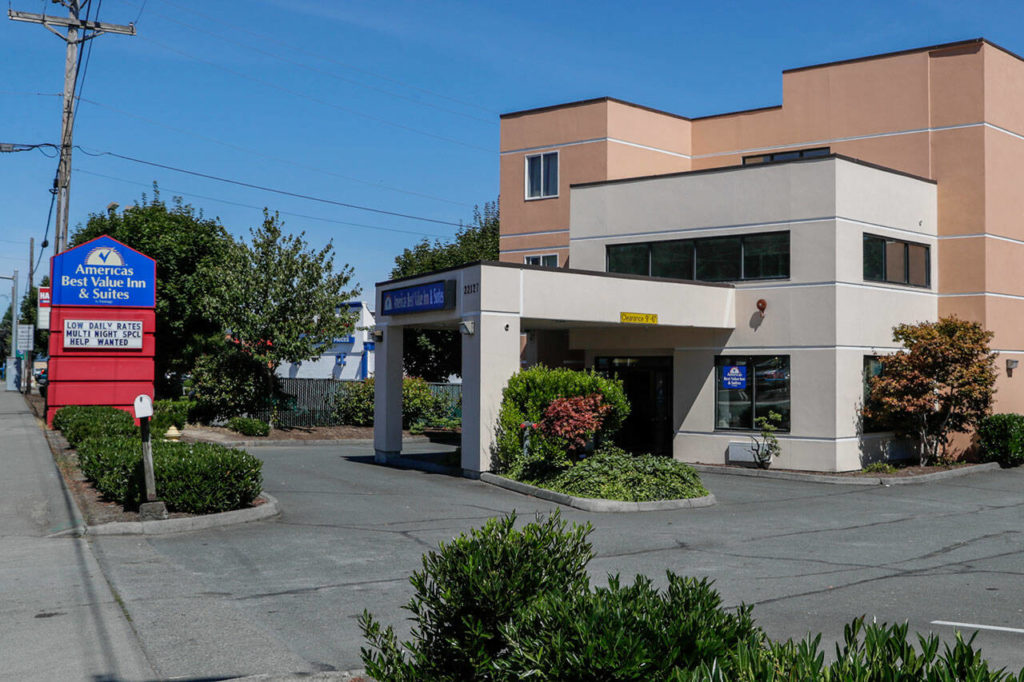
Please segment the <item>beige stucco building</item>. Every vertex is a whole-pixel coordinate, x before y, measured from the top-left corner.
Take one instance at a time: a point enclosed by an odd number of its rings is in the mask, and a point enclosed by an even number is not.
[[[522,363],[596,367],[622,376],[635,409],[622,437],[631,445],[696,463],[743,459],[755,417],[777,411],[783,420],[781,467],[834,471],[855,469],[870,460],[901,455],[890,436],[860,422],[864,377],[877,356],[893,351],[892,326],[952,314],[979,322],[996,333],[993,345],[1001,354],[996,410],[1024,412],[1024,387],[1003,368],[1024,352],[1024,198],[1017,171],[1024,163],[1024,60],[982,39],[784,71],[782,105],[693,119],[607,98],[506,114],[501,127],[501,264],[481,264],[416,279],[378,284],[378,393],[377,450],[384,455],[401,450],[394,419],[400,412],[400,327],[463,324],[464,469],[485,471],[501,386]],[[432,310],[409,304],[426,284],[439,292]]]

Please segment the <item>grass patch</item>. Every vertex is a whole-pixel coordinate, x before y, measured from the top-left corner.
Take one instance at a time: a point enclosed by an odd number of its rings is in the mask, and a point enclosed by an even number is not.
[[[618,448],[611,447],[604,449],[568,468],[555,471],[541,478],[522,482],[550,490],[578,497],[637,502],[698,498],[708,495],[697,471],[688,465],[670,458],[647,454],[632,455]]]

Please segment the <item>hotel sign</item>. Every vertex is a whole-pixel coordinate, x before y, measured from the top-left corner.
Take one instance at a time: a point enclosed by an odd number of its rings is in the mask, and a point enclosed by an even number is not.
[[[55,256],[52,260],[52,306],[70,306],[155,307],[156,267],[155,260],[107,236],[102,236]]]
[[[624,312],[620,312],[620,323],[627,324],[637,324],[658,325],[658,315],[649,313]]]
[[[139,320],[80,320],[64,319],[64,348],[99,348],[115,350],[122,349],[141,349],[143,340],[143,322]]]
[[[394,315],[453,309],[456,297],[455,280],[441,280],[429,283],[389,290],[381,292],[381,307],[383,315]]]
[[[722,389],[742,390],[747,388],[747,366],[733,365],[731,366],[723,366],[722,371]]]

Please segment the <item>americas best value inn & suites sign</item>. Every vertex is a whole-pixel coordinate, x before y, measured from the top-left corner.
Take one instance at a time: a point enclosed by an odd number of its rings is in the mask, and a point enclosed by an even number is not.
[[[62,253],[53,258],[52,306],[98,306],[153,307],[155,303],[156,264],[154,260],[121,244],[110,237],[102,236],[78,247]]]

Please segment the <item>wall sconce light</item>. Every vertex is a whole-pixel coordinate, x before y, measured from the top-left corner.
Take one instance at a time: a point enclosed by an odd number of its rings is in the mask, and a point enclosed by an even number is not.
[[[765,316],[765,312],[767,307],[767,303],[765,299],[760,299],[756,302],[756,306],[762,320]]]
[[[371,333],[373,339],[375,343],[379,343],[383,342],[384,334],[383,330],[377,329],[373,329]]]
[[[1006,365],[1007,375],[1012,377],[1013,370],[1018,367],[1019,361],[1015,359],[1006,359]]]
[[[473,335],[475,331],[475,326],[473,320],[462,320],[459,324],[459,330],[461,334],[469,336]]]

